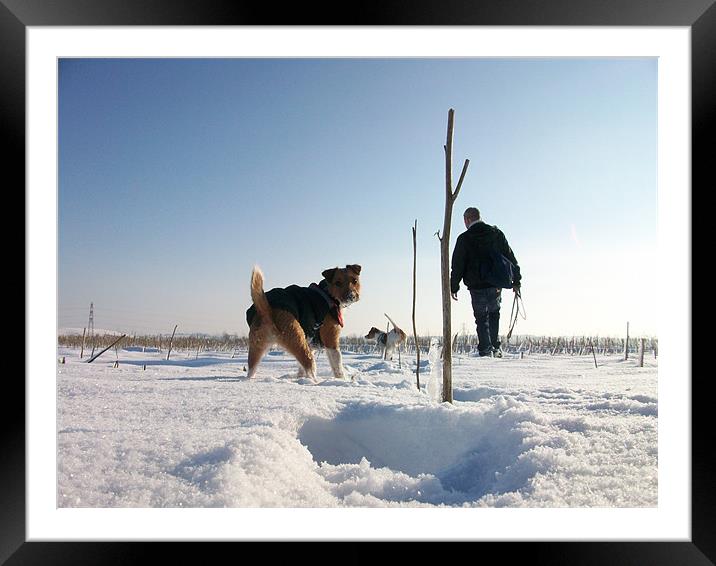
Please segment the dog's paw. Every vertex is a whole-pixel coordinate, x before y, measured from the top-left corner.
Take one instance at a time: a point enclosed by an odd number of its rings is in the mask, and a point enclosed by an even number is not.
[[[356,376],[357,376],[361,373],[360,370],[350,366],[344,366],[344,379],[348,379],[351,383],[356,381]]]

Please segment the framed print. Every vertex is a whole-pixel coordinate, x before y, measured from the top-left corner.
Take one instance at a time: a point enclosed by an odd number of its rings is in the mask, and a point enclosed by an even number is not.
[[[534,3],[519,7],[496,1],[469,7],[458,2],[361,5],[350,19],[316,7],[281,11],[213,2],[198,7],[174,3],[56,2],[0,0],[3,53],[3,127],[12,141],[8,161],[26,190],[26,382],[9,395],[27,411],[5,422],[6,463],[2,465],[0,558],[8,563],[134,562],[151,550],[204,560],[213,550],[144,542],[348,542],[350,556],[365,557],[373,542],[492,542],[497,551],[546,563],[713,563],[714,495],[704,449],[712,444],[713,428],[705,419],[709,384],[692,377],[692,188],[706,182],[712,144],[716,11],[711,0],[683,2]],[[386,273],[398,266],[408,274],[407,239],[396,259],[383,249],[384,226],[406,214],[389,194],[389,187],[414,209],[430,211],[418,246],[435,245],[432,214],[442,215],[441,187],[423,194],[421,180],[441,171],[404,147],[425,134],[418,125],[431,103],[443,121],[453,99],[457,102],[452,169],[468,157],[459,182],[509,187],[516,196],[530,193],[509,170],[531,168],[536,196],[503,205],[518,218],[545,217],[566,225],[567,252],[557,244],[550,254],[529,246],[529,257],[569,256],[570,270],[552,272],[564,289],[549,300],[549,285],[524,296],[540,321],[553,315],[554,330],[520,321],[525,335],[478,362],[485,333],[464,331],[480,304],[473,289],[453,306],[457,363],[476,370],[477,385],[456,365],[456,405],[440,405],[438,371],[443,362],[427,321],[404,340],[420,355],[419,336],[425,336],[424,403],[404,400],[413,390],[409,347],[396,362],[388,356],[388,334],[350,304],[358,301],[408,331],[409,315],[384,296],[403,296]],[[329,259],[310,297],[326,298],[340,347],[283,294],[281,309],[292,311],[306,337],[315,330],[324,344],[303,364],[293,376],[293,358],[259,343],[261,316],[221,298],[228,281],[207,293],[200,278],[241,282],[237,294],[249,296],[249,279],[242,266],[260,265],[251,278],[251,300],[262,313],[261,291],[309,279],[295,242],[315,233],[317,223],[331,226],[326,237],[310,238],[312,253]],[[644,305],[638,316],[655,324],[630,331],[643,336],[639,348],[603,337],[614,331],[595,322],[615,305]],[[86,280],[104,290],[86,325],[93,332],[95,312],[118,331],[112,340],[92,342],[91,360],[101,362],[102,378],[87,370],[83,327]],[[553,364],[529,386],[512,378],[509,366],[534,353]],[[570,296],[570,273],[593,298],[588,341]],[[504,229],[525,273],[536,273],[536,259],[523,260],[511,234],[528,249],[529,236],[519,221]],[[180,313],[167,332],[159,330],[150,297],[159,297]],[[387,119],[390,110],[407,114],[394,140],[374,127]],[[149,297],[130,313],[111,312],[106,297],[132,302],[132,293]],[[549,146],[556,124],[581,152]],[[501,136],[496,116],[504,116],[529,142]],[[258,366],[264,398],[242,395]],[[483,92],[493,111],[463,112]],[[605,255],[586,257],[591,244],[610,241]],[[587,288],[588,275],[597,261],[604,279]],[[247,128],[238,149],[221,142],[237,142],[230,126]],[[556,110],[531,123],[532,105]],[[365,246],[377,250],[368,262],[339,255],[361,255]],[[486,124],[480,144],[463,132]],[[483,153],[505,172],[492,178]],[[366,337],[386,334],[384,353]],[[463,77],[481,74],[491,78],[473,87]],[[204,397],[206,412],[182,411]],[[519,85],[527,83],[536,95],[519,99]],[[430,458],[419,457],[421,441],[433,446]],[[382,286],[384,303],[364,292]],[[591,236],[580,221],[598,217]],[[216,267],[231,255],[240,266]],[[273,316],[277,336],[291,332],[285,328]],[[457,210],[471,205],[466,188]],[[568,343],[539,337],[572,335]],[[575,196],[556,191],[570,182]],[[550,372],[571,375],[559,384]],[[460,429],[444,447],[439,439]],[[231,420],[233,410],[251,417]],[[171,216],[172,230],[159,228]]]

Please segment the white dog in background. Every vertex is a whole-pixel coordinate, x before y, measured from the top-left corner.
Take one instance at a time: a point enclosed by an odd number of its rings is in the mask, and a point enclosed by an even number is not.
[[[406,343],[407,337],[406,333],[396,325],[392,319],[388,315],[384,313],[386,317],[393,326],[393,329],[386,333],[375,327],[371,328],[365,338],[375,340],[377,345],[385,347],[385,359],[392,360],[393,355],[396,348],[399,348]]]

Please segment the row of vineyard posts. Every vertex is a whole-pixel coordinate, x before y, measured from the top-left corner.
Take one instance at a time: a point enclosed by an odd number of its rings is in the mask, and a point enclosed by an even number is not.
[[[599,356],[623,356],[626,349],[630,355],[638,355],[643,339],[645,352],[656,358],[658,354],[658,339],[654,337],[635,337],[625,338],[590,336],[512,336],[509,342],[503,341],[502,350],[508,354],[524,355],[539,354],[582,356],[591,355],[591,344]],[[174,336],[172,350],[194,355],[204,352],[246,352],[248,348],[248,337],[232,335],[211,336],[196,334]],[[137,335],[126,335],[122,343],[122,348],[130,348],[145,352],[167,353],[169,348],[170,334]],[[374,340],[368,340],[361,336],[343,336],[340,340],[342,350],[352,353],[382,355],[382,348],[377,348]],[[477,334],[455,334],[451,340],[451,350],[454,355],[477,355]],[[425,355],[429,352],[431,341],[437,341],[438,346],[442,348],[442,336],[419,336],[417,342],[421,355]],[[82,335],[60,335],[58,339],[58,346],[81,349]],[[113,334],[99,334],[94,336],[95,348],[101,349],[111,345],[118,337]],[[408,354],[417,354],[416,339],[409,334],[403,351]]]

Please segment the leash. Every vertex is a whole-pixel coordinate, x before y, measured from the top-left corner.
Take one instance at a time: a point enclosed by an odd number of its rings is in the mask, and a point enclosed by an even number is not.
[[[518,289],[514,294],[514,298],[510,318],[510,326],[509,331],[506,338],[509,340],[511,336],[517,320],[517,318],[521,316],[526,321],[526,311],[521,297],[521,293]],[[523,313],[520,313],[520,304],[522,304],[522,309]]]

